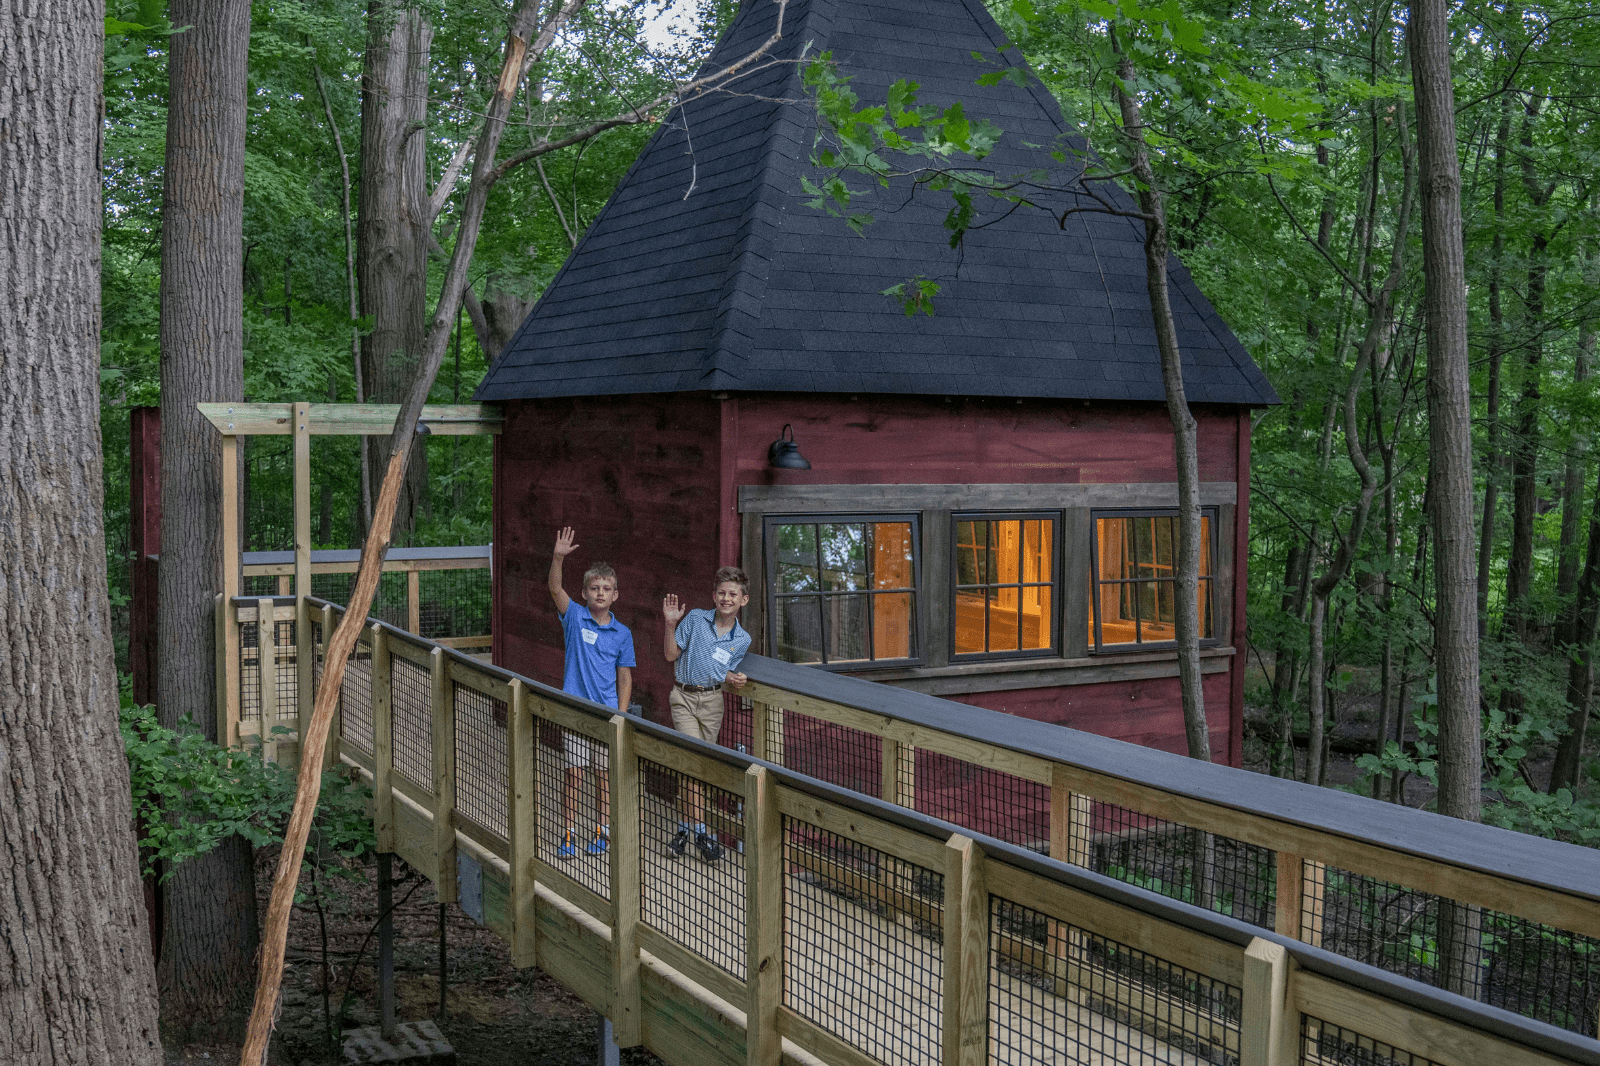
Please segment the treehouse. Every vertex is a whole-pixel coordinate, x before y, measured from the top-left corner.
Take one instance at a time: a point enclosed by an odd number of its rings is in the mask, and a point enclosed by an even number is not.
[[[582,545],[575,563],[604,558],[618,569],[622,598],[615,609],[641,647],[634,691],[649,715],[664,722],[671,669],[652,653],[662,595],[672,592],[704,605],[716,567],[740,564],[753,581],[745,621],[758,653],[1168,750],[1185,750],[1173,633],[1176,472],[1145,275],[1142,222],[1108,213],[1076,213],[1064,223],[998,201],[955,253],[942,222],[948,205],[899,183],[861,203],[878,216],[861,237],[803,200],[816,121],[793,59],[829,50],[865,104],[882,99],[896,78],[919,82],[922,102],[942,107],[960,98],[1005,130],[988,163],[998,174],[1043,169],[1064,189],[1076,171],[1051,156],[1069,132],[1054,101],[1037,81],[977,87],[1003,61],[1003,34],[980,4],[961,0],[867,3],[790,2],[772,63],[754,65],[725,92],[689,99],[657,133],[486,377],[475,397],[504,413],[495,459],[494,662],[535,677],[560,677],[563,641],[544,585],[555,531],[572,524]],[[1278,402],[1271,386],[1175,258],[1167,274],[1198,431],[1205,542],[1201,588],[1204,687],[1216,758],[1240,762],[1250,408]],[[750,53],[773,33],[777,4],[748,2],[706,66],[711,71]],[[919,274],[939,283],[931,314],[907,314],[881,290]],[[1116,188],[1098,184],[1122,210],[1134,205]]]

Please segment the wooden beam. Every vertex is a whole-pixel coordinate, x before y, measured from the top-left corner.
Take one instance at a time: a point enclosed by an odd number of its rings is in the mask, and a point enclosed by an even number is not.
[[[420,636],[420,577],[417,571],[413,570],[407,573],[407,631]]]
[[[277,723],[276,676],[276,622],[273,618],[273,605],[270,597],[258,600],[257,629],[258,706],[260,717],[260,734],[263,746],[263,758],[276,763],[278,754],[278,745],[272,732]]]
[[[293,489],[295,574],[294,594],[302,596],[311,595],[311,577],[310,564],[311,548],[310,455],[310,404],[301,402],[292,405],[293,451]]]
[[[511,699],[508,707],[509,817],[512,917],[512,960],[515,967],[537,966],[536,868],[539,834],[538,735],[535,729],[525,686],[520,678],[511,682]]]
[[[614,909],[611,940],[613,979],[613,1008],[609,1015],[617,1047],[634,1047],[642,1041],[638,931],[641,904],[640,821],[640,788],[638,758],[634,750],[634,732],[625,714],[610,718],[610,813],[611,823],[609,847],[611,896]]]
[[[240,589],[239,478],[237,437],[226,434],[221,441],[222,533],[220,585],[225,602],[231,606]],[[217,741],[231,748],[238,744],[238,722],[241,711],[239,638],[239,626],[231,620],[222,630],[223,656],[222,701],[220,705],[223,717],[218,726]]]
[[[942,1063],[946,1066],[985,1066],[988,1050],[987,1010],[989,987],[989,897],[984,878],[984,853],[969,836],[953,834],[946,843],[944,923],[943,927],[944,963],[942,1029]]]
[[[1298,1061],[1299,1016],[1291,1018],[1287,1001],[1288,980],[1292,962],[1282,944],[1254,938],[1245,950],[1242,991],[1239,1057],[1239,1066],[1294,1066]]]
[[[431,654],[431,717],[433,753],[432,757],[435,799],[434,822],[434,842],[437,859],[436,897],[439,903],[456,902],[458,898],[455,802],[456,798],[454,710],[449,675],[449,665],[443,649],[435,647]]]
[[[747,1029],[746,1040],[747,1066],[779,1066],[782,1048],[777,1016],[783,998],[783,882],[784,874],[782,821],[775,799],[775,785],[767,768],[754,764],[747,770],[744,790],[746,889]]]
[[[295,432],[294,403],[199,403],[196,408],[224,435],[287,435]],[[356,435],[389,436],[393,431],[401,406],[386,404],[306,404],[312,423],[308,431],[315,435]],[[479,435],[500,433],[503,419],[497,407],[482,405],[429,405],[423,407],[420,421],[425,422],[434,435]]]

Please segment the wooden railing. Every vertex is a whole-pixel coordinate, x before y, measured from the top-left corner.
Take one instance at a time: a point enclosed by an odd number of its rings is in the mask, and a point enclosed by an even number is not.
[[[1020,743],[998,727],[1028,723],[896,690],[750,657],[751,694],[762,706],[749,717],[755,752],[770,760],[704,744],[653,723],[613,712],[380,623],[369,625],[344,675],[335,757],[371,783],[379,849],[399,853],[454,902],[506,938],[517,966],[539,965],[612,1020],[619,1045],[642,1044],[675,1065],[978,1066],[979,1063],[1238,1062],[1240,1066],[1289,1066],[1293,1062],[1600,1063],[1593,1041],[1341,958],[1269,929],[1169,899],[909,808],[928,758],[952,760],[1044,788],[1049,800],[1049,847],[1063,836],[1057,823],[1082,826],[1087,846],[1064,832],[1063,855],[1094,846],[1094,811],[1076,797],[1147,803],[1206,833],[1262,833],[1279,826],[1303,858],[1316,856],[1326,837],[1338,860],[1386,877],[1421,869],[1491,905],[1516,903],[1522,879],[1411,847],[1383,829],[1360,840],[1297,816],[1300,811],[1251,812],[1195,786],[1195,779],[1135,782],[1132,753],[1086,745],[1087,759],[1023,735]],[[810,757],[807,719],[874,737],[883,791],[897,801],[856,793],[782,767],[784,758]],[[609,848],[584,846],[591,822],[564,811],[571,741],[586,741],[575,760],[608,770]],[[678,824],[680,803],[698,794],[722,856],[712,863],[663,848]],[[1585,927],[1595,913],[1594,898],[1556,883],[1525,910]],[[316,655],[341,612],[326,603],[304,605]],[[567,841],[566,822],[579,821],[577,841]]]

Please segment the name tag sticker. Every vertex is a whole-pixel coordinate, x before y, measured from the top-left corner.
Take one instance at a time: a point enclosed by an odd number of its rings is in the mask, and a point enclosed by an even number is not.
[[[598,643],[598,631],[589,629],[582,629],[582,635],[583,639],[587,644],[594,645]]]
[[[727,649],[721,648],[716,648],[711,652],[711,656],[715,662],[725,667],[727,666],[731,659],[731,654]]]

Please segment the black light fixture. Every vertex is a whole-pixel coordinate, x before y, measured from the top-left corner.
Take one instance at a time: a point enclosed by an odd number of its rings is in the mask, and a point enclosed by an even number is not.
[[[793,438],[792,424],[785,423],[780,438],[769,445],[769,466],[779,469],[810,470],[812,464],[800,454],[798,445]]]

